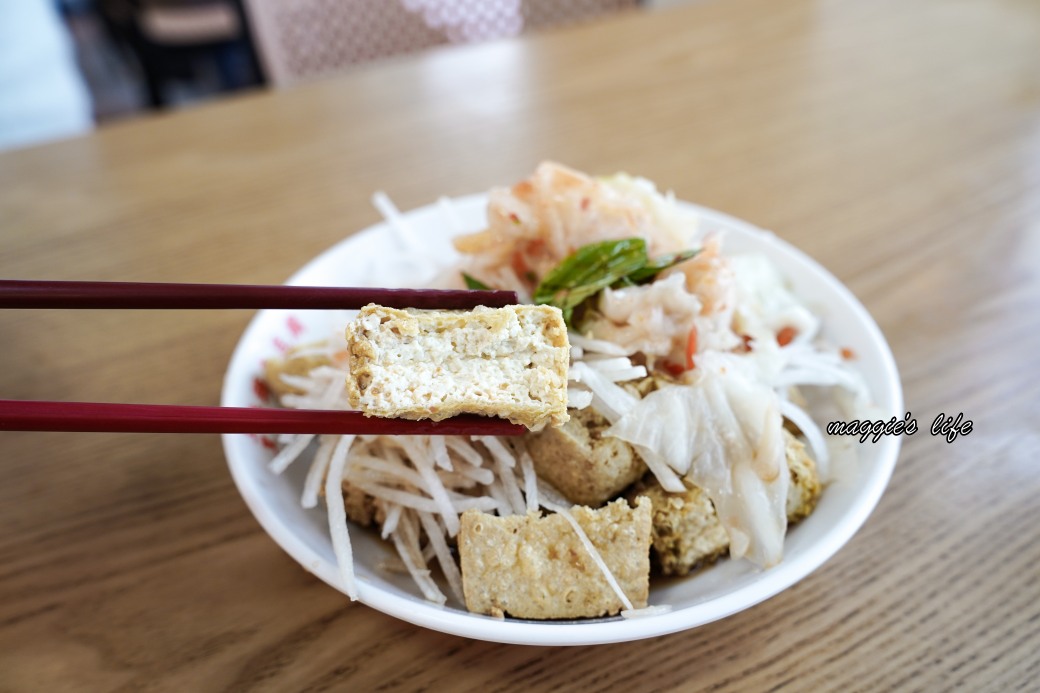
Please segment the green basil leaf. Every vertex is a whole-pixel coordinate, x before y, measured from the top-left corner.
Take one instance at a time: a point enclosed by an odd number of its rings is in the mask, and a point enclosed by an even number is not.
[[[643,267],[629,274],[626,279],[635,284],[645,283],[651,281],[659,272],[690,259],[699,253],[699,249],[696,249],[663,255],[651,260]]]
[[[584,301],[620,279],[644,267],[648,261],[645,241],[638,237],[589,244],[580,248],[566,258],[544,277],[536,289],[533,296],[535,303],[553,305],[562,309],[568,322],[575,308]]]
[[[589,244],[578,249],[562,261],[542,279],[535,290],[533,297],[535,303],[552,305],[560,308],[567,324],[571,325],[575,310],[606,287],[620,288],[633,286],[653,280],[659,272],[691,258],[700,251],[692,250],[667,254],[651,260],[647,257],[646,242],[638,237]]]
[[[490,287],[474,277],[465,272],[460,272],[463,278],[467,288],[471,290],[491,290],[491,287]]]

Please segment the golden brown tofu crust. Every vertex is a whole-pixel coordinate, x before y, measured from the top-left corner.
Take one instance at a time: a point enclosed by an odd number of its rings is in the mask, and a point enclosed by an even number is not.
[[[386,518],[383,506],[379,500],[363,491],[345,480],[342,485],[343,495],[346,514],[349,520],[363,527],[376,526],[381,526]]]
[[[786,446],[785,450],[788,469],[791,476],[791,483],[789,487],[786,508],[789,524],[795,523],[809,516],[814,510],[822,489],[815,463],[809,456],[803,443],[785,430]]]
[[[566,390],[570,343],[560,310],[549,306],[508,306],[501,308],[478,307],[470,311],[439,311],[401,310],[369,304],[346,329],[349,373],[346,393],[352,405],[372,416],[441,420],[462,413],[500,416],[537,430],[548,423],[557,426],[567,421]]]
[[[539,477],[549,482],[573,504],[598,507],[615,497],[646,474],[647,466],[630,445],[616,438],[601,436],[610,423],[590,408],[572,412],[571,420],[559,428],[548,428],[527,437],[527,446]]]
[[[541,517],[536,511],[523,516],[496,517],[473,509],[462,514],[459,544],[465,600],[469,611],[491,615],[535,619],[562,619],[605,616],[619,613],[623,605],[567,520],[558,514]],[[638,498],[634,509],[622,498],[598,510],[576,506],[571,512],[601,556],[625,594],[636,608],[646,607],[649,590],[649,554],[651,527],[651,504],[647,498]]]
[[[654,561],[664,575],[685,575],[698,566],[710,564],[729,551],[729,538],[717,515],[713,503],[702,489],[687,483],[688,489],[683,493],[672,493],[665,490],[652,478],[640,487],[639,493],[651,499],[653,508],[652,525],[652,541]]]
[[[645,495],[653,503],[653,519],[652,540],[654,561],[664,575],[685,575],[696,568],[709,565],[729,552],[729,538],[718,517],[711,501],[703,490],[689,483],[685,493],[671,493],[664,490],[654,478],[650,477],[638,485],[633,494]],[[789,525],[806,518],[814,510],[821,488],[815,464],[805,451],[805,446],[785,430],[785,452],[791,480],[789,487],[786,508]]]

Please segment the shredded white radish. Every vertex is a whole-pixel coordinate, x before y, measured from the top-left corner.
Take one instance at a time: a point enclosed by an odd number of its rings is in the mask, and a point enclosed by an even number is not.
[[[366,478],[377,478],[386,482],[407,484],[417,488],[424,488],[425,484],[422,476],[417,470],[400,463],[396,464],[387,460],[367,454],[357,454],[350,457],[350,468],[362,473]],[[377,475],[368,474],[367,471],[378,472]]]
[[[633,367],[631,360],[626,357],[607,357],[598,359],[588,359],[584,361],[587,366],[601,372],[617,370],[627,370]]]
[[[814,368],[808,367],[792,368],[779,375],[772,385],[777,388],[783,388],[800,385],[838,386],[853,390],[857,387],[857,383],[848,374],[836,369],[820,366]]]
[[[381,538],[385,540],[396,530],[403,509],[402,505],[384,502],[385,512],[385,518],[381,530]]]
[[[589,368],[596,371],[612,382],[620,382],[647,377],[646,367],[641,365],[633,365],[630,359],[626,357],[614,357],[609,356],[589,359],[582,362]]]
[[[513,468],[516,464],[516,460],[512,453],[497,438],[486,436],[481,436],[473,438],[485,445],[491,454],[494,460],[500,462],[509,468]]]
[[[342,490],[344,466],[346,459],[346,454],[334,457],[330,463],[325,485],[325,494],[331,540],[343,587],[350,599],[356,601],[358,597],[358,590],[354,574],[352,549],[348,531],[344,499]]]
[[[317,497],[331,458],[334,449],[340,436],[320,436],[321,442],[311,464],[308,469],[301,498],[301,506],[305,508],[312,508],[317,506]]]
[[[593,394],[590,390],[573,387],[568,387],[567,394],[567,404],[568,408],[579,409],[584,409],[591,405],[593,400]]]
[[[281,474],[290,464],[296,460],[299,456],[308,446],[314,438],[314,434],[299,434],[271,460],[268,466],[271,471],[276,474]]]
[[[583,336],[573,332],[569,334],[569,341],[572,346],[576,346],[581,348],[587,352],[619,356],[626,356],[632,353],[620,346],[611,342]]]
[[[646,464],[648,468],[665,490],[672,493],[683,493],[686,489],[680,477],[670,467],[657,451],[643,445],[632,444]]]
[[[453,505],[443,484],[435,471],[432,463],[428,457],[422,454],[422,450],[416,450],[411,458],[426,485],[425,490],[435,501],[440,509],[440,513],[444,520],[449,536],[455,536],[458,532],[460,524],[457,511]]]
[[[372,195],[371,202],[386,220],[397,237],[401,247],[406,249],[422,247],[421,241],[416,235],[389,197],[382,191],[378,191]]]
[[[528,452],[525,450],[520,453],[520,466],[522,471],[524,482],[524,493],[526,500],[526,508],[528,511],[535,510],[539,507],[539,502],[537,486],[537,478],[533,464],[533,460]]]
[[[321,378],[325,378],[330,381],[344,383],[346,378],[350,376],[349,370],[336,368],[328,365],[321,365],[314,368],[308,375],[308,377]]]
[[[487,486],[487,493],[493,500],[495,504],[495,512],[502,517],[508,516],[516,514],[514,507],[504,489],[501,481],[497,478]]]
[[[427,538],[432,548],[444,575],[448,582],[449,586],[457,600],[464,603],[463,591],[461,574],[449,547],[444,538],[443,530],[430,513],[418,512],[418,516]]]
[[[446,444],[443,438],[439,436],[430,436],[429,441],[430,449],[437,466],[445,470],[452,471],[453,467],[448,452]]]
[[[307,508],[317,507],[318,494],[332,459],[341,457],[345,459],[355,438],[352,434],[332,438],[333,444],[327,456],[316,455],[314,461],[308,471],[301,500],[302,507]],[[343,465],[342,460],[337,463]]]
[[[452,436],[445,439],[446,446],[452,451],[459,455],[461,458],[474,467],[481,467],[483,463],[483,457],[466,439],[456,436]]]
[[[644,378],[648,375],[645,366],[634,366],[624,370],[616,370],[602,371],[605,377],[612,382],[624,382]]]
[[[320,384],[316,379],[309,376],[300,376],[283,373],[278,376],[283,383],[293,388],[303,390],[306,392],[311,392],[316,391]]]
[[[626,413],[634,408],[638,402],[638,398],[632,395],[591,368],[582,361],[573,365],[571,369],[571,377],[589,388],[593,394],[593,407],[598,411],[610,422],[614,423]]]
[[[490,451],[496,468],[498,478],[501,483],[513,513],[522,515],[526,510],[526,504],[518,486],[513,470],[516,465],[516,460],[511,453],[497,438],[483,436],[478,438]]]
[[[442,605],[446,602],[446,598],[432,578],[426,564],[419,542],[418,532],[413,524],[412,515],[408,513],[402,515],[396,531],[390,536],[401,559],[426,599]]]
[[[490,484],[494,479],[494,473],[489,469],[482,467],[475,467],[465,463],[459,463],[456,468],[458,475],[482,485]]]
[[[477,483],[472,479],[466,475],[454,471],[450,472],[439,469],[434,470],[446,489],[471,489],[475,487]]]
[[[363,479],[352,479],[359,489],[373,497],[399,504],[406,507],[428,512],[440,514],[442,510],[442,506],[430,498],[399,489],[387,487],[376,483],[367,482]],[[494,499],[485,497],[461,496],[453,501],[454,508],[459,512],[463,512],[468,509],[475,508],[486,511],[497,509],[497,504]]]
[[[621,616],[626,619],[642,618],[660,615],[668,613],[672,610],[671,605],[652,605],[637,609],[624,610],[620,612]]]

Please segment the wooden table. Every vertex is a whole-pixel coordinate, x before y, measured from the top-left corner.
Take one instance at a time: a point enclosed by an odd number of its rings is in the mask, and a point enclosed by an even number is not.
[[[86,138],[0,156],[0,277],[29,278],[277,283],[332,243],[378,219],[367,198],[383,188],[404,208],[518,179],[547,157],[596,173],[627,169],[674,188],[677,194],[771,228],[824,263],[860,297],[882,326],[900,364],[908,408],[926,427],[939,412],[965,412],[975,430],[951,445],[924,430],[907,441],[890,487],[866,525],[831,561],[800,584],[755,608],[696,630],[641,642],[575,649],[501,646],[426,631],[349,602],[298,567],[261,531],[232,486],[217,436],[0,433],[0,690],[227,690],[600,688],[854,690],[1031,689],[1040,679],[1040,328],[1040,4],[1024,0],[818,1],[732,0],[617,18],[597,25],[499,44],[434,52],[281,93],[260,94],[102,129]],[[216,404],[228,355],[250,316],[244,312],[171,313],[0,311],[0,397]]]

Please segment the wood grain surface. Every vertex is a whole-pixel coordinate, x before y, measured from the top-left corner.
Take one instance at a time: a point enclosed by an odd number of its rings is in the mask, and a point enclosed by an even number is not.
[[[951,444],[923,432],[907,439],[891,485],[865,526],[831,561],[796,586],[755,608],[693,631],[632,643],[578,649],[491,645],[417,628],[348,601],[297,566],[260,529],[231,484],[217,436],[0,433],[0,691],[116,690],[528,690],[601,688],[699,690],[1036,690],[1040,676],[1040,160],[1040,4],[1033,0],[722,0],[486,46],[439,50],[278,93],[260,94],[109,127],[85,138],[0,155],[0,276],[11,278],[278,283],[322,249],[378,219],[367,198],[382,188],[404,209],[521,178],[545,157],[600,174],[622,169],[651,178],[687,198],[769,227],[822,262],[854,291],[881,324],[901,369],[908,407],[924,427],[940,412],[965,412],[975,431]],[[250,316],[243,312],[4,311],[0,313],[0,397],[215,405],[230,352]]]

